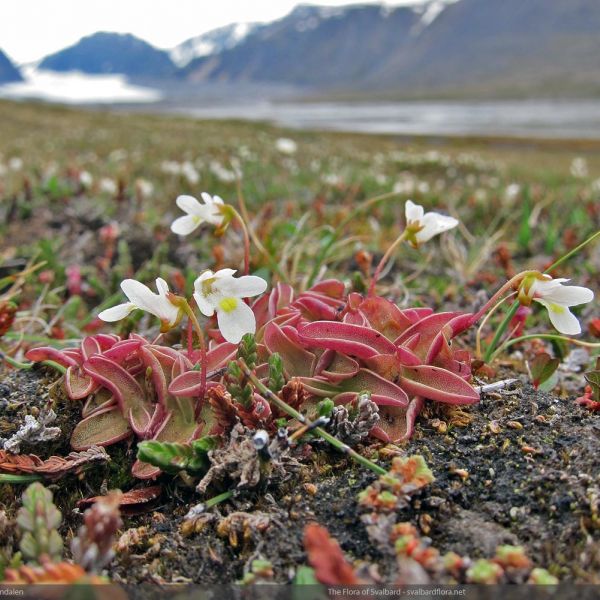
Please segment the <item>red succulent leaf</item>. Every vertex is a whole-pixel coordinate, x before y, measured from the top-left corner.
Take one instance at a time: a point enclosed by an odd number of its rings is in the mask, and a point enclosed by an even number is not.
[[[81,351],[84,359],[86,360],[93,355],[102,353],[102,349],[98,340],[93,336],[88,336],[82,339],[81,346]]]
[[[101,355],[97,355],[90,358],[84,365],[85,371],[97,381],[112,392],[119,405],[123,414],[136,434],[143,437],[149,430],[154,409],[146,395],[132,375],[126,371],[119,365]]]
[[[290,326],[279,327],[275,322],[271,322],[265,327],[264,342],[270,353],[279,353],[282,359],[286,371],[290,377],[297,376],[308,376],[313,373],[316,360],[315,355],[303,348],[299,340],[298,332]]]
[[[330,397],[338,404],[352,402],[360,392],[367,391],[371,392],[371,399],[379,405],[407,406],[409,401],[407,394],[402,388],[390,381],[367,369],[361,368],[354,377],[338,382],[332,382],[322,377],[300,378],[307,391],[314,395],[322,397]]]
[[[330,306],[317,297],[313,297],[305,294],[294,303],[294,306],[300,309],[304,315],[312,320],[332,320],[336,318],[339,312],[334,307]]]
[[[372,428],[371,435],[387,443],[392,442],[398,442],[410,438],[414,431],[415,422],[417,417],[421,411],[425,400],[419,396],[414,396],[407,407],[387,406],[379,406],[379,413],[380,419],[375,427]]]
[[[471,375],[471,356],[469,351],[457,349],[453,351],[444,335],[441,347],[433,362],[434,365],[460,375],[464,379],[469,379]]]
[[[333,279],[328,279],[320,282],[316,284],[310,288],[309,292],[317,292],[336,299],[342,299],[344,295],[345,290],[345,286],[343,282],[339,280]]]
[[[432,343],[440,344],[439,337],[436,341],[437,336],[443,331],[447,332],[446,334],[449,339],[467,327],[465,323],[470,322],[471,315],[457,312],[440,313],[432,314],[420,320],[405,331],[400,337],[395,340],[395,345],[405,345],[408,340],[417,334],[419,335],[418,341],[412,344],[411,349],[421,358],[427,362],[431,361],[435,356],[435,349],[432,350]]]
[[[174,377],[168,389],[169,393],[175,396],[197,396],[201,392],[202,384],[202,378],[200,370],[191,370]]]
[[[340,381],[356,376],[360,368],[359,362],[343,354],[340,354],[330,350],[326,350],[321,357],[330,351],[334,355],[328,365],[319,372],[318,367],[315,373],[326,377],[329,381],[336,382]]]
[[[77,400],[85,398],[89,395],[94,392],[97,387],[97,383],[87,374],[81,370],[80,366],[69,366],[66,371],[64,380],[67,393],[70,399]]]
[[[324,348],[332,349],[344,354],[359,358],[370,358],[379,354],[393,354],[396,350],[395,345],[376,330],[351,324],[334,321],[317,321],[306,325],[300,329],[298,333],[300,341],[309,347]]]
[[[268,302],[269,312],[272,317],[274,317],[280,309],[288,307],[292,302],[294,298],[294,289],[288,284],[282,283],[278,283],[268,296]]]
[[[93,414],[80,421],[74,428],[71,438],[71,445],[73,449],[78,451],[85,450],[93,446],[107,446],[127,438],[133,433],[127,421],[118,406],[110,406],[96,411]]]
[[[104,334],[100,333],[95,335],[94,336],[99,345],[102,352],[106,351],[122,339],[119,336],[111,334]]]
[[[393,303],[381,297],[374,296],[365,299],[359,306],[359,310],[367,319],[372,327],[392,341],[396,340],[400,335],[415,322],[406,315]]]
[[[421,395],[429,399],[445,403],[456,404],[471,404],[479,401],[479,395],[473,387],[458,375],[442,368],[429,365],[402,367],[402,375],[401,384],[402,388],[412,395]]]
[[[207,352],[207,370],[209,373],[217,370],[228,365],[228,363],[235,358],[237,351],[237,344],[233,344],[228,342],[225,342]]]
[[[99,410],[118,405],[112,393],[107,388],[99,388],[96,392],[90,395],[84,404],[82,410],[82,418],[86,418]]]
[[[26,358],[34,362],[49,360],[53,361],[65,367],[73,366],[76,367],[81,363],[70,354],[52,347],[40,347],[29,350],[25,355]]]
[[[103,352],[103,356],[120,364],[124,363],[128,357],[137,351],[141,345],[140,339],[129,339],[127,340],[123,340],[116,343],[110,348]]]

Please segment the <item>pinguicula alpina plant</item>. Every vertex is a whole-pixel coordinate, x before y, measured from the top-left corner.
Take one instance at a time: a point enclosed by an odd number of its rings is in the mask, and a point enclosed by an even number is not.
[[[247,427],[276,432],[282,421],[313,431],[381,475],[385,470],[357,454],[323,429],[327,419],[320,403],[355,405],[366,393],[380,415],[370,434],[386,442],[405,439],[413,433],[416,418],[427,401],[458,405],[477,403],[480,393],[471,385],[471,351],[452,342],[454,338],[483,319],[477,335],[477,354],[481,354],[481,329],[490,315],[509,298],[517,298],[486,350],[487,360],[500,348],[505,333],[519,306],[538,302],[547,308],[553,325],[563,334],[579,334],[579,323],[568,307],[592,301],[592,291],[532,270],[512,276],[477,312],[435,311],[430,307],[401,308],[376,292],[384,265],[403,241],[416,248],[459,224],[455,218],[425,210],[409,200],[405,205],[406,226],[377,265],[365,295],[349,290],[341,280],[323,279],[299,291],[287,282],[276,282],[269,292],[266,280],[250,274],[249,230],[238,212],[219,198],[202,193],[203,204],[189,196],[179,196],[176,204],[188,214],[173,221],[172,231],[187,236],[204,222],[215,227],[220,236],[232,220],[240,224],[244,237],[244,275],[236,277],[232,268],[201,272],[194,283],[193,299],[200,313],[211,320],[203,325],[188,299],[170,292],[165,281],[157,278],[157,295],[140,282],[127,278],[121,286],[129,302],[102,311],[98,317],[108,322],[119,320],[138,308],[159,318],[162,334],[176,327],[185,316],[189,324],[186,348],[173,348],[133,333],[126,339],[102,333],[84,338],[78,348],[39,348],[28,351],[29,360],[51,360],[65,367],[65,387],[70,399],[83,401],[81,421],[74,427],[71,442],[75,450],[108,445],[127,438],[168,443],[171,455],[200,437],[224,434],[240,421]],[[151,464],[137,460],[132,472],[139,478],[156,478],[167,456]],[[159,447],[155,445],[141,456],[152,456]],[[196,332],[197,344],[193,344],[192,330]]]

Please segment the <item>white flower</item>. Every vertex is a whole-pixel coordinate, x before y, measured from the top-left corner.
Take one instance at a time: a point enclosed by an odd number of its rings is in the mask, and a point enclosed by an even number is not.
[[[206,316],[211,316],[216,312],[219,329],[226,341],[238,344],[245,333],[256,333],[256,323],[255,316],[251,308],[240,299],[259,295],[267,289],[267,282],[262,278],[255,276],[244,276],[237,278],[233,277],[235,270],[229,269],[223,269],[214,273],[210,270],[203,273],[197,278],[194,284],[194,297],[201,312]]]
[[[554,279],[548,277],[544,279],[534,279],[527,293],[528,297],[541,304],[548,310],[550,320],[555,328],[561,333],[567,335],[578,335],[581,331],[580,321],[569,311],[570,307],[591,302],[594,296],[593,290],[579,286],[566,286],[562,284],[569,279],[560,278]]]
[[[207,193],[202,192],[201,196],[204,203],[203,205],[194,197],[187,195],[181,195],[176,200],[177,206],[182,210],[187,213],[187,215],[176,219],[171,226],[171,230],[178,235],[187,235],[191,233],[204,222],[217,226],[222,225],[224,217],[219,208],[225,204],[219,196],[211,196]]]
[[[92,186],[93,182],[93,177],[89,172],[84,170],[79,173],[79,181],[82,186],[86,188],[90,188]]]
[[[113,195],[117,193],[117,185],[112,179],[108,178],[102,178],[100,181],[100,190],[105,193]]]
[[[161,278],[156,278],[156,285],[159,294],[153,293],[147,286],[136,280],[126,279],[121,284],[121,288],[130,301],[105,310],[98,315],[100,319],[109,322],[117,321],[124,318],[136,309],[141,309],[154,315],[160,319],[164,329],[172,328],[179,320],[181,315],[180,309],[170,301],[168,295],[169,291],[168,284]]]
[[[405,205],[406,227],[410,234],[409,239],[413,245],[417,246],[428,241],[435,236],[451,229],[457,226],[459,221],[452,217],[433,212],[424,213],[424,208],[420,205],[415,204],[409,199]]]
[[[194,166],[189,160],[181,164],[181,173],[187,180],[191,185],[196,185],[200,179],[200,175]]]
[[[280,153],[290,155],[295,154],[297,150],[297,144],[294,140],[287,138],[278,138],[275,144],[276,148]]]

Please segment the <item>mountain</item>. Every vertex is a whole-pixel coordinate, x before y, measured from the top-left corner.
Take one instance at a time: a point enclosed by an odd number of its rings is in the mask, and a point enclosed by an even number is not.
[[[106,74],[113,73],[122,74],[132,77],[152,78],[156,79],[173,76],[177,69],[166,51],[157,49],[146,42],[130,34],[124,34],[105,32],[99,32],[82,39],[74,45],[49,56],[43,59],[39,66],[40,69],[59,71],[71,71],[75,70],[90,74]]]
[[[8,57],[1,49],[0,52],[0,84],[7,83],[23,81],[23,78],[21,74]]]
[[[299,5],[288,16],[269,24],[258,26],[240,43],[219,53],[196,58],[185,67],[183,76],[192,81],[218,80],[223,81],[255,81],[278,82],[312,86],[341,86],[366,79],[375,64],[388,60],[389,56],[408,51],[409,31],[418,23],[420,15],[412,9],[404,7],[393,8],[376,5],[352,5],[340,8]]]
[[[183,67],[190,63],[193,59],[200,57],[219,53],[232,48],[242,42],[258,25],[257,23],[234,23],[229,25],[215,29],[203,34],[189,39],[170,50],[169,54],[173,62],[179,67]]]
[[[318,91],[345,92],[372,95],[480,95],[484,96],[538,94],[600,93],[600,0],[434,0],[422,5],[392,7],[384,5],[353,5],[336,8],[300,5],[284,18],[255,28],[235,46],[192,60],[181,72],[189,81],[272,82],[306,86]]]
[[[364,83],[368,87],[405,89],[477,91],[489,88],[494,91],[567,92],[572,87],[600,89],[600,2],[596,0],[461,0],[444,8],[434,21],[414,37],[409,52],[390,55],[388,60],[373,71]]]

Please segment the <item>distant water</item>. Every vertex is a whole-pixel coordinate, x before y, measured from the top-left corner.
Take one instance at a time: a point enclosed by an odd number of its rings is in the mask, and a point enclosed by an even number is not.
[[[238,119],[267,121],[289,128],[410,135],[489,135],[558,138],[574,137],[600,139],[600,101],[588,100],[457,101],[365,102],[297,102],[289,99],[297,91],[245,84],[205,84],[202,88],[181,86],[159,90],[132,84],[122,75],[86,75],[78,72],[60,73],[39,70],[30,66],[24,70],[25,82],[0,86],[0,98],[30,98],[69,104],[125,105],[127,109],[184,114],[203,119]],[[264,100],[267,96],[279,100]]]
[[[159,101],[162,97],[162,93],[154,89],[130,84],[123,75],[96,75],[92,76],[77,72],[62,73],[42,70],[38,70],[34,67],[28,67],[23,70],[24,81],[0,86],[0,98],[19,99],[32,99],[69,104],[105,104],[128,103],[151,103]]]
[[[521,101],[483,101],[363,103],[284,103],[258,102],[249,104],[213,105],[191,108],[173,108],[175,112],[183,113],[202,119],[228,119],[263,120],[287,127],[302,129],[319,129],[354,132],[415,135],[488,135],[559,138],[600,138],[600,101],[570,101],[525,100]]]

